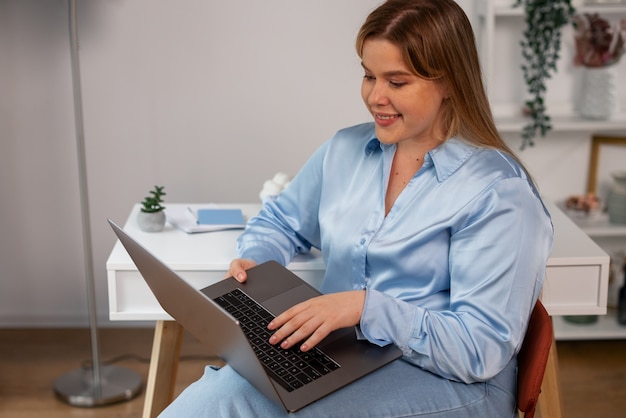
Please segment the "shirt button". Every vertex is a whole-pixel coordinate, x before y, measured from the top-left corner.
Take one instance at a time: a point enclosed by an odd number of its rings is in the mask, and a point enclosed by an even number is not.
[[[361,245],[364,245],[366,241],[365,238],[362,238],[360,242]]]

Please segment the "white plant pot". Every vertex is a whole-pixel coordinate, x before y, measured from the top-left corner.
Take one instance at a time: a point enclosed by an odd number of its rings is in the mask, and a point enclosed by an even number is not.
[[[166,220],[165,212],[163,211],[156,212],[150,213],[139,211],[137,218],[137,222],[140,229],[145,232],[159,232],[163,230]]]
[[[612,65],[607,67],[593,68],[583,68],[582,88],[579,105],[579,111],[582,116],[587,119],[606,120],[611,119],[619,110],[618,81],[617,65]]]

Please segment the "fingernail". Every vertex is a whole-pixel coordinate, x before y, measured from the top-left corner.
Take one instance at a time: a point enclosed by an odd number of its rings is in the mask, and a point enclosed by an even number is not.
[[[242,281],[244,277],[243,273],[240,273],[237,275],[237,279],[240,281]]]

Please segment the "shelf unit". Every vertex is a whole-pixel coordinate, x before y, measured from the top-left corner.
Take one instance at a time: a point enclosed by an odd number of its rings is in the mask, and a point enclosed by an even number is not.
[[[491,104],[497,127],[501,133],[519,133],[529,120],[521,114],[521,103],[510,103],[496,102],[492,96],[495,88],[496,72],[496,59],[500,61],[504,58],[496,55],[496,44],[504,41],[496,36],[496,25],[501,25],[509,30],[518,30],[521,26],[524,13],[522,7],[514,7],[515,0],[474,0],[474,23],[480,58],[486,87],[490,95]],[[613,339],[626,339],[626,327],[617,322],[615,309],[609,308],[607,315],[599,316],[597,321],[591,324],[573,324],[558,316],[553,316],[556,340]],[[609,120],[590,120],[578,116],[572,103],[550,103],[550,115],[552,119],[552,130],[556,132],[609,132],[626,130],[626,113],[622,113]],[[581,229],[600,246],[607,241],[618,242],[621,247],[623,241],[626,249],[626,226],[619,226],[610,224],[605,214],[590,217],[570,216]],[[578,13],[599,13],[604,16],[626,16],[626,4],[603,4],[585,5],[582,0],[574,0],[573,4]],[[523,88],[524,80],[520,77],[519,84],[520,92]],[[561,73],[557,73],[555,77],[559,77]]]
[[[524,12],[522,7],[514,7],[515,0],[474,0],[474,23],[481,64],[486,87],[489,92],[494,92],[495,68],[496,58],[502,59],[495,54],[497,40],[496,31],[496,25],[506,23],[506,19],[523,19]],[[590,120],[577,116],[573,103],[550,103],[553,131],[559,132],[578,131],[592,132],[601,131],[617,131],[626,129],[626,109],[622,109],[622,113],[617,115],[613,119],[604,121]],[[495,118],[496,124],[501,133],[519,133],[529,120],[521,115],[522,103],[497,103],[490,97],[491,103]],[[626,3],[620,4],[599,4],[587,5],[581,0],[573,0],[577,13],[599,13],[605,16],[626,16]],[[520,77],[520,86],[524,82]]]

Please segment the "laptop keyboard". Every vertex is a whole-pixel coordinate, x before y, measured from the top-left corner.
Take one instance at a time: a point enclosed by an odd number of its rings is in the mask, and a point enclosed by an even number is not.
[[[268,343],[269,339],[273,332],[266,328],[274,317],[272,314],[238,288],[215,299],[215,302],[223,308],[239,321],[242,328],[253,348],[257,356],[271,377],[280,384],[289,392],[299,388],[340,367],[336,362],[316,347],[306,352],[302,352],[297,348],[291,348],[286,350]]]

